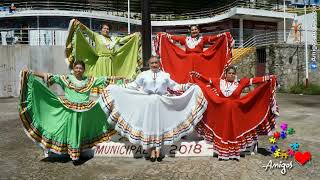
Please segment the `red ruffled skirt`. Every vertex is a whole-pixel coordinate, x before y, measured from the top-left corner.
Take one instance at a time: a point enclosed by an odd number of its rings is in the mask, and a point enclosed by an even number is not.
[[[219,157],[223,159],[236,158],[240,159],[240,152],[254,144],[257,140],[259,135],[267,135],[275,126],[275,119],[278,115],[278,108],[275,97],[275,81],[270,81],[260,85],[260,86],[239,99],[220,97],[215,94],[212,90],[206,87],[201,87],[208,101],[208,107],[203,119],[203,120],[198,123],[197,130],[206,140],[213,143],[213,147],[216,153],[218,153]]]

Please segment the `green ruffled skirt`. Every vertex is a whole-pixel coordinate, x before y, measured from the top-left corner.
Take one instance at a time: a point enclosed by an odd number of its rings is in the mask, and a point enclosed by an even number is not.
[[[21,74],[21,83],[19,109],[19,114],[25,131],[31,139],[39,143],[44,149],[60,154],[69,154],[72,159],[75,160],[79,159],[80,153],[92,147],[101,142],[108,140],[115,132],[107,122],[106,114],[104,112],[97,101],[91,101],[87,103],[74,103],[59,97],[55,94],[33,75],[29,72],[23,71]]]

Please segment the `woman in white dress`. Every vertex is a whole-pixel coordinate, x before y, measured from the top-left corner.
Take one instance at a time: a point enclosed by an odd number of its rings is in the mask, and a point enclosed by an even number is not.
[[[184,136],[192,132],[197,123],[202,119],[202,115],[205,111],[207,106],[207,102],[201,90],[197,85],[187,84],[178,84],[171,79],[169,74],[159,70],[160,63],[158,57],[150,57],[149,62],[150,70],[144,71],[137,76],[136,80],[128,84],[120,85],[109,85],[101,95],[100,104],[106,113],[110,114],[108,122],[115,126],[115,128],[123,136],[127,137],[131,143],[142,145],[143,149],[147,149],[151,150],[150,159],[153,163],[156,159],[159,163],[162,159],[160,155],[160,149],[162,145],[170,145],[179,140]]]

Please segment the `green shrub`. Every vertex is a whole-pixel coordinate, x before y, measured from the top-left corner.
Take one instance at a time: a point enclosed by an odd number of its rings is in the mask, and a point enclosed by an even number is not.
[[[277,92],[282,93],[288,93],[288,90],[284,88],[282,88],[281,86],[277,88]]]
[[[297,84],[299,85],[295,85],[291,87],[290,86],[289,92],[295,94],[299,94],[316,95],[320,95],[320,86],[315,84],[309,84],[306,88],[304,84]]]

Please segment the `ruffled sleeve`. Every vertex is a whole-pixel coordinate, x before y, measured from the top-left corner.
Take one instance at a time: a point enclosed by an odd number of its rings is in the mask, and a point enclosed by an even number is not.
[[[170,38],[174,41],[175,41],[179,42],[181,45],[185,45],[186,43],[186,37],[184,36],[180,36],[174,35]]]
[[[142,74],[141,72],[133,82],[129,83],[123,85],[125,88],[137,90],[141,87],[143,86],[144,77],[142,76],[144,76],[144,72],[142,72]]]
[[[47,77],[47,85],[50,86],[54,84],[59,84],[63,89],[65,88],[65,84],[63,82],[61,78],[61,75],[48,74]]]
[[[92,87],[100,87],[108,85],[110,83],[110,79],[107,77],[98,77],[100,78],[96,78],[94,83]]]

